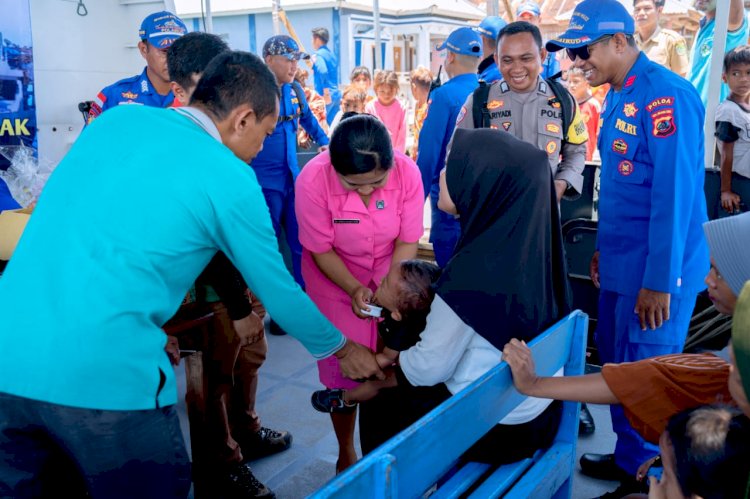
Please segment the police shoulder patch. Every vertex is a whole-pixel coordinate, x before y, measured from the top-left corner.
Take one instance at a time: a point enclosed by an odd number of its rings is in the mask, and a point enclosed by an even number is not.
[[[673,108],[665,108],[659,110],[651,115],[652,122],[653,126],[652,133],[654,137],[661,138],[668,137],[674,134],[676,130],[676,126]]]
[[[467,111],[466,106],[462,106],[457,116],[456,121],[456,125],[460,124],[464,119],[467,113]]]
[[[676,53],[677,54],[681,56],[686,55],[687,53],[687,47],[685,41],[681,39],[675,44],[674,49]]]
[[[652,123],[652,134],[654,137],[661,138],[669,137],[675,133],[677,126],[675,118],[675,98],[671,96],[664,96],[652,100],[646,107],[647,111],[649,112]]]
[[[647,111],[651,114],[656,108],[666,106],[673,106],[675,102],[674,97],[668,96],[663,96],[665,97],[660,97],[652,100],[646,107]]]

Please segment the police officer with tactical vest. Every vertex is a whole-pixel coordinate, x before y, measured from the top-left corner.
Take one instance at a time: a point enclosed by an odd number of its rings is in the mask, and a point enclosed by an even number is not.
[[[301,272],[301,247],[298,237],[298,227],[294,207],[294,182],[299,172],[296,151],[296,134],[300,125],[320,147],[320,151],[325,150],[330,141],[318,123],[306,100],[304,90],[294,79],[299,59],[310,59],[309,55],[299,50],[299,46],[290,36],[278,35],[268,39],[263,46],[262,53],[264,60],[277,79],[280,88],[279,117],[274,133],[265,139],[262,150],[251,163],[268,205],[277,238],[281,237],[283,231],[291,253],[294,277],[298,284],[304,288]],[[270,331],[275,334],[282,334],[273,321]]]
[[[585,166],[586,142],[588,138],[586,127],[575,100],[558,82],[540,78],[541,64],[546,55],[539,29],[530,23],[519,21],[507,25],[499,31],[496,57],[503,80],[487,85],[480,85],[467,100],[458,117],[456,128],[473,128],[488,127],[504,130],[524,141],[535,145],[547,153],[554,178],[558,201],[564,197],[574,199],[580,195],[583,183],[582,173]]]
[[[608,83],[612,86],[602,107],[602,123],[598,144],[602,159],[597,250],[591,264],[591,278],[601,288],[596,340],[602,362],[628,362],[682,351],[697,294],[704,287],[703,279],[709,269],[708,250],[701,227],[707,216],[703,190],[704,168],[704,110],[698,93],[688,81],[647,58],[636,46],[634,20],[618,0],[585,0],[574,9],[568,30],[560,38],[546,43],[550,51],[565,49],[574,66],[581,69],[592,87]],[[639,465],[658,452],[657,447],[645,443],[630,426],[620,406],[611,406],[613,428],[618,437],[614,455],[585,454],[581,459],[582,471],[600,478],[622,480],[622,486],[609,496],[620,497],[639,490],[635,476]]]

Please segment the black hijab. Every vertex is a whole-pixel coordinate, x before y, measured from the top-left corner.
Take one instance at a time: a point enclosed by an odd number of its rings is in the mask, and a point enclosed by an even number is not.
[[[456,129],[446,171],[448,191],[460,215],[461,235],[453,257],[447,264],[435,290],[462,320],[501,351],[510,338],[530,340],[570,312],[570,299],[557,202],[547,156],[544,152],[506,132],[490,129]]]

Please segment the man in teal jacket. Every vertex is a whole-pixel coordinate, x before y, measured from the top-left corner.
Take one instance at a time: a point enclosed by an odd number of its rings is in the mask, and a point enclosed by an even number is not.
[[[258,57],[248,53],[229,52],[216,57],[205,70],[188,107],[180,111],[123,105],[102,115],[88,127],[52,175],[0,284],[0,496],[37,497],[58,489],[47,473],[61,468],[78,470],[91,497],[126,498],[185,498],[190,486],[189,465],[174,406],[177,400],[174,375],[164,348],[167,339],[160,327],[175,313],[189,287],[217,251],[225,253],[283,328],[299,340],[317,359],[336,354],[346,375],[357,379],[381,374],[370,351],[348,341],[320,313],[286,271],[259,184],[248,164],[277,123],[279,95],[274,77]]]

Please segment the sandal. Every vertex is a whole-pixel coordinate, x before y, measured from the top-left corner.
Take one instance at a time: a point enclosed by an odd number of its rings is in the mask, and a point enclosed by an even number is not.
[[[356,410],[357,404],[347,404],[343,398],[344,390],[340,389],[326,389],[316,391],[312,394],[311,399],[312,406],[318,411],[326,413],[351,413]]]

